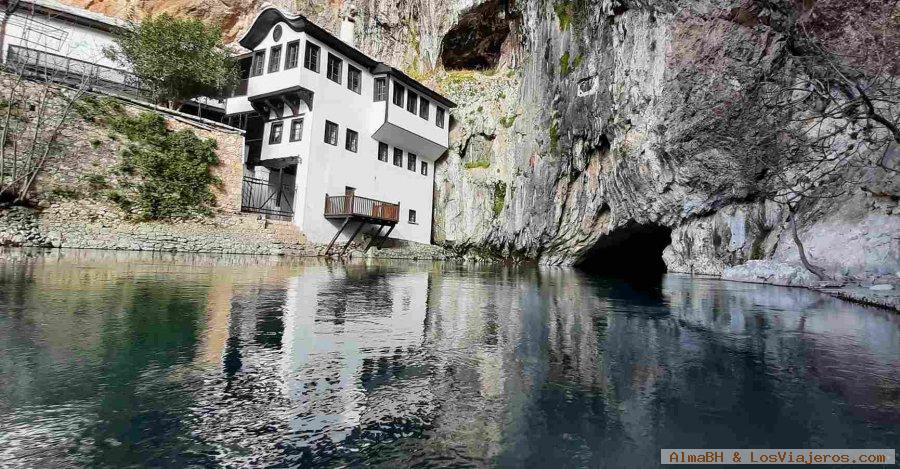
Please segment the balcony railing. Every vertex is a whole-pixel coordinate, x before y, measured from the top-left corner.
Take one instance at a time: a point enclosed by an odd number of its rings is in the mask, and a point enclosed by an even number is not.
[[[355,217],[387,222],[392,223],[396,223],[399,219],[400,208],[399,204],[385,202],[354,195],[334,196],[325,195],[325,212],[324,214],[326,218],[338,218]]]
[[[283,217],[290,219],[293,215],[293,208],[294,188],[289,184],[271,184],[265,180],[249,177],[243,177],[242,203],[241,211],[245,212],[258,213]]]
[[[102,89],[141,98],[144,93],[137,76],[129,71],[95,64],[91,62],[75,59],[65,56],[20,46],[10,45],[8,51],[6,67],[37,78],[72,84],[86,83],[89,87]]]

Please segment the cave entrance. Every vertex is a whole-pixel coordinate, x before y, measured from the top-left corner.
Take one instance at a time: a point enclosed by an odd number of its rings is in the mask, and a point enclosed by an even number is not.
[[[637,280],[642,279],[658,279],[667,271],[662,256],[663,250],[671,243],[671,228],[655,225],[632,224],[615,230],[600,239],[576,265],[580,268],[588,272],[606,276]]]
[[[512,0],[489,0],[464,12],[453,27],[447,32],[442,40],[440,56],[440,62],[447,70],[482,70],[497,67],[502,53],[502,45],[511,31],[510,22],[515,14],[512,5]]]

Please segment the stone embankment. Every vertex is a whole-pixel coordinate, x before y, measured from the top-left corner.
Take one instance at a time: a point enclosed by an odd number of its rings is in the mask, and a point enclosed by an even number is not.
[[[42,211],[17,206],[0,211],[0,246],[145,251],[167,252],[278,255],[305,257],[324,256],[325,246],[309,242],[296,226],[286,221],[265,220],[251,214],[217,213],[214,217],[164,222],[136,222],[125,219],[117,208],[96,201],[79,200],[54,203]],[[359,243],[346,252],[349,257],[397,258],[404,259],[450,259],[458,256],[439,247],[414,243],[405,243],[398,247],[362,252]]]

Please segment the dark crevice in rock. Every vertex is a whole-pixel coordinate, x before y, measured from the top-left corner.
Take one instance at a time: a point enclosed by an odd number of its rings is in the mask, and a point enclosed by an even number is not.
[[[642,278],[658,276],[666,272],[666,266],[662,258],[662,252],[671,242],[671,228],[650,224],[631,224],[614,230],[601,238],[582,258],[576,265],[581,268],[592,273],[628,278]]]
[[[513,0],[491,0],[472,8],[461,15],[457,23],[447,33],[442,40],[440,57],[440,61],[446,69],[464,70],[477,69],[489,69],[497,66],[500,60],[502,46],[511,30],[510,23],[516,14],[513,8]]]

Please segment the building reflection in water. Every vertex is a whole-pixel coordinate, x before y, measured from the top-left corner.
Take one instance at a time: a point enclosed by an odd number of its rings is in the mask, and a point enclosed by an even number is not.
[[[384,262],[345,264],[316,261],[251,265],[235,264],[135,267],[70,271],[66,276],[38,264],[3,274],[8,279],[27,278],[32,287],[0,291],[2,305],[18,313],[0,321],[0,340],[10,351],[26,350],[48,362],[70,355],[93,365],[72,368],[94,381],[81,390],[102,390],[97,397],[74,388],[56,402],[89,402],[79,413],[79,438],[125,442],[122,450],[101,442],[70,453],[89,455],[97,466],[143,459],[160,462],[246,466],[363,465],[656,466],[660,447],[897,447],[900,436],[900,320],[896,315],[852,305],[807,291],[670,276],[651,288],[587,276],[569,269]],[[52,436],[61,416],[36,418],[14,403],[46,400],[50,392],[27,384],[47,379],[39,368],[18,371],[13,384],[0,384],[9,412],[4,422],[46,421],[45,433]],[[0,438],[18,455],[25,437],[43,424],[15,426]],[[104,315],[65,314],[53,320],[21,311],[53,311],[63,300],[71,310],[119,311]],[[105,423],[91,421],[92,410],[106,406]],[[85,296],[85,274],[101,289]],[[155,434],[151,439],[128,440],[134,431]],[[61,451],[46,462],[73,461]],[[56,443],[73,438],[57,431]],[[117,378],[117,386],[104,382],[106,376]]]

